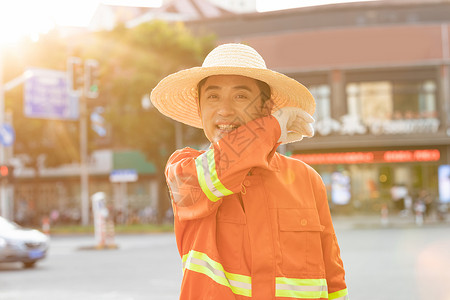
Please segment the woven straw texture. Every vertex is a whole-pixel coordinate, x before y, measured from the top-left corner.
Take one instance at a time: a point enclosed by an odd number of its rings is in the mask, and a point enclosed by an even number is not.
[[[194,127],[202,128],[201,119],[198,112],[198,101],[197,84],[203,79],[209,76],[216,75],[240,75],[260,80],[267,83],[271,88],[271,98],[274,102],[274,111],[286,106],[300,107],[312,116],[315,109],[315,102],[310,92],[301,84],[295,80],[283,74],[267,69],[266,65],[262,57],[251,47],[241,44],[224,44],[217,47],[209,53],[201,67],[196,67],[180,71],[170,75],[161,80],[151,93],[151,100],[154,106],[163,114],[173,119]]]

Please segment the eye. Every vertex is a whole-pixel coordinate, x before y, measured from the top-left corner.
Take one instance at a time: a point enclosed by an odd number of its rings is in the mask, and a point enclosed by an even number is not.
[[[209,94],[208,93],[207,98],[209,101],[214,101],[218,99],[219,99],[219,95],[217,94]]]
[[[240,100],[244,100],[248,99],[248,96],[245,94],[238,94],[234,97],[236,97],[236,99]]]

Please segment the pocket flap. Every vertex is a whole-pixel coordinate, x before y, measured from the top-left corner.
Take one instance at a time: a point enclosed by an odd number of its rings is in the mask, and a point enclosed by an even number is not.
[[[279,227],[281,231],[323,231],[324,227],[320,223],[318,212],[314,209],[278,209]]]

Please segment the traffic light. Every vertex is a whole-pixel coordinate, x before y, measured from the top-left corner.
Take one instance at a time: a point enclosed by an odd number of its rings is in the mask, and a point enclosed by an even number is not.
[[[13,166],[7,165],[0,165],[0,179],[3,180],[12,181],[13,177],[13,170],[14,170]]]
[[[99,89],[99,64],[97,60],[89,59],[85,61],[85,96],[88,98],[96,98],[98,97]]]
[[[81,96],[83,89],[84,81],[83,66],[81,58],[77,57],[69,57],[68,61],[67,62],[67,72],[68,90],[70,93],[75,94],[79,96]]]

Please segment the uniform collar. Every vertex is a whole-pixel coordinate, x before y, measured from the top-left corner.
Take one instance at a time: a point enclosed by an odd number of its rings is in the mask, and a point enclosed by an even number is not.
[[[263,168],[252,168],[248,174],[248,175],[252,175],[259,174],[265,172],[280,172],[279,161],[280,163],[280,154],[276,152],[276,147],[268,156],[268,166]]]

